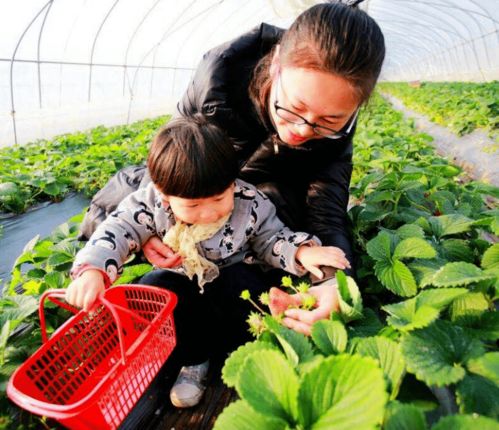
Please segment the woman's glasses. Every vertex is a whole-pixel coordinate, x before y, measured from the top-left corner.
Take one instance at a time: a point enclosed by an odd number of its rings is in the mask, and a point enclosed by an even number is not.
[[[343,128],[347,127],[345,131],[338,131],[328,127],[315,123],[310,122],[298,114],[283,107],[278,105],[277,94],[277,87],[280,86],[282,91],[280,76],[279,72],[278,79],[278,84],[276,87],[274,106],[276,113],[280,118],[290,123],[298,125],[307,125],[311,127],[315,134],[331,139],[339,139],[348,136],[355,123],[359,109],[356,110]]]

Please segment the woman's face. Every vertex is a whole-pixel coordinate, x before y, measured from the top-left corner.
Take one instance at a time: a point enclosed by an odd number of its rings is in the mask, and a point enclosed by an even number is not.
[[[339,131],[355,116],[359,103],[352,87],[344,78],[325,72],[301,68],[276,66],[272,70],[274,77],[271,89],[269,111],[279,137],[285,143],[292,146],[298,146],[311,139],[323,139],[323,135],[318,134],[316,130],[320,130],[324,134],[330,129],[333,135],[335,131]],[[315,130],[308,124],[294,124],[288,120],[293,117],[293,112],[310,123],[322,127]]]

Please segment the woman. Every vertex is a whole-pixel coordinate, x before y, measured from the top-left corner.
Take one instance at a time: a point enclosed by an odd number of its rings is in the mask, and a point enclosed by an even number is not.
[[[342,248],[351,264],[353,257],[347,230],[346,214],[352,165],[352,140],[358,108],[369,98],[379,74],[385,53],[383,36],[377,24],[362,11],[339,3],[317,5],[302,13],[286,32],[265,24],[235,40],[213,49],[205,55],[179,106],[179,112],[185,116],[200,111],[210,120],[223,127],[233,139],[242,166],[240,178],[256,185],[270,197],[278,208],[278,214],[290,228],[303,230],[317,235],[325,245]],[[334,300],[329,296],[330,286],[319,292],[319,307],[313,311],[290,311],[284,322],[287,326],[301,332],[308,333],[313,322],[329,316]],[[145,253],[149,260],[159,266],[168,261],[169,254],[160,241],[152,239]]]
[[[178,108],[180,115],[203,114],[207,119],[223,128],[233,140],[241,168],[241,178],[255,185],[267,194],[278,208],[278,215],[290,228],[309,232],[318,236],[324,245],[338,247],[343,250],[348,260],[354,263],[347,227],[347,207],[352,166],[352,139],[360,106],[367,101],[379,76],[385,52],[383,35],[375,21],[359,9],[339,3],[328,3],[314,6],[302,13],[287,31],[265,24],[234,40],[213,49],[205,54]],[[99,219],[104,219],[127,193],[146,182],[143,169],[129,168],[96,195],[82,227],[82,236],[89,236]],[[319,304],[313,311],[289,310],[283,323],[298,332],[309,333],[313,322],[327,317],[336,305],[336,293],[329,283],[314,288]],[[166,268],[178,263],[178,257],[157,238],[152,238],[144,247],[144,254],[154,266]]]

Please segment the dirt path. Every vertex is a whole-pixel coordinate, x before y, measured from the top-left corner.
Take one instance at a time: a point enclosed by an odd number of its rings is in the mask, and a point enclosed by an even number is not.
[[[475,179],[497,186],[499,186],[499,145],[491,139],[482,131],[476,130],[468,135],[458,136],[445,127],[436,124],[427,119],[424,115],[406,108],[400,100],[386,93],[382,93],[383,97],[391,103],[394,108],[402,112],[406,118],[410,118],[414,119],[416,127],[420,131],[431,135],[434,139],[432,143],[437,149],[437,151],[440,155],[449,159],[455,164],[461,167]]]

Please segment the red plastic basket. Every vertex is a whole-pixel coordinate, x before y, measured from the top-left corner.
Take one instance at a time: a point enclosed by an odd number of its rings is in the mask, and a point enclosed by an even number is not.
[[[166,290],[142,285],[121,285],[107,289],[90,312],[80,311],[57,299],[65,296],[65,290],[50,290],[42,295],[39,308],[43,345],[25,362],[15,372],[10,379],[7,388],[7,394],[15,403],[33,413],[53,418],[69,429],[116,429],[127,415],[154,378],[172,351],[176,343],[174,323],[172,313],[177,301],[175,294]],[[74,312],[74,316],[63,325],[47,340],[44,312],[44,303],[46,298],[61,306]]]

